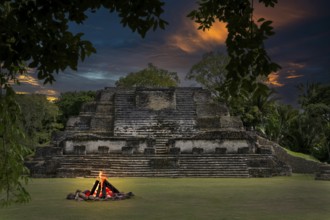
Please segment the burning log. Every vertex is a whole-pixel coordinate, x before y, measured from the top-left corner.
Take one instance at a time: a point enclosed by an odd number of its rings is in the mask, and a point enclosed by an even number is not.
[[[107,200],[109,197],[113,200],[127,199],[135,195],[131,192],[127,193],[122,193],[114,186],[108,181],[106,176],[101,170],[97,179],[98,180],[95,180],[94,184],[91,190],[86,190],[82,192],[78,189],[75,194],[72,193],[68,194],[67,199],[84,200],[100,200],[98,199]]]

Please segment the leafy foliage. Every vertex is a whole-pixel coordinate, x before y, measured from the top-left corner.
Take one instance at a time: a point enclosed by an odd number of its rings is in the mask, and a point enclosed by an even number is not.
[[[218,98],[221,98],[221,90],[225,86],[224,83],[226,81],[227,73],[226,67],[229,62],[229,57],[219,53],[209,52],[211,53],[204,54],[202,60],[197,63],[193,65],[186,77],[186,78],[195,80],[212,93],[212,94]]]
[[[281,145],[286,146],[290,146],[286,141],[290,135],[291,128],[294,121],[296,121],[298,116],[299,116],[299,111],[290,105],[281,104],[277,102],[272,105],[271,109],[266,119],[265,128],[265,133],[269,139],[281,144]]]
[[[253,0],[227,0],[219,1],[211,0],[200,0],[198,9],[188,14],[190,18],[200,25],[199,28],[203,30],[211,28],[216,21],[227,23],[228,36],[226,40],[227,50],[230,60],[226,68],[228,71],[225,83],[225,90],[222,90],[223,96],[228,98],[239,95],[241,87],[246,91],[252,91],[257,87],[262,85],[256,80],[260,76],[267,76],[272,72],[276,72],[281,66],[271,61],[264,47],[264,41],[274,34],[273,28],[271,25],[272,22],[261,17],[256,23],[253,19]],[[278,0],[258,0],[267,7],[274,7]]]
[[[20,142],[25,136],[20,124],[20,109],[18,104],[15,100],[15,95],[12,89],[8,88],[6,94],[0,96],[0,175],[0,206],[9,205],[14,202],[26,202],[30,200],[30,197],[22,184],[28,182],[28,170],[24,165],[24,158],[31,153],[30,149],[23,145]]]
[[[139,1],[127,0],[118,1],[114,0],[74,0],[66,1],[62,0],[54,1],[28,0],[15,1],[7,0],[0,0],[0,102],[1,106],[0,113],[0,151],[0,199],[3,204],[28,201],[29,196],[22,185],[21,179],[27,181],[27,170],[24,166],[24,156],[29,152],[27,147],[20,142],[23,130],[18,121],[20,114],[18,104],[14,101],[14,93],[10,83],[19,83],[18,74],[27,74],[31,68],[38,73],[38,78],[46,83],[51,83],[55,81],[54,74],[69,68],[76,70],[79,60],[83,61],[86,57],[96,52],[91,42],[82,39],[83,33],[72,34],[69,30],[70,21],[81,25],[87,18],[88,12],[94,12],[101,7],[117,14],[120,18],[122,26],[127,26],[133,31],[137,31],[143,38],[149,29],[164,28],[168,23],[161,18],[164,3],[158,0],[143,0]],[[24,125],[30,128],[35,127],[31,121]],[[1,95],[4,89],[6,95]]]
[[[240,115],[244,125],[247,129],[252,130],[256,130],[260,132],[265,133],[266,125],[268,118],[271,113],[276,100],[274,95],[274,91],[266,86],[267,85],[259,84],[264,86],[259,86],[256,91],[247,96],[247,94],[236,97],[230,100],[229,105],[231,108],[231,113],[234,115]]]
[[[313,156],[322,161],[329,161],[330,155],[330,98],[330,85],[312,84],[301,84],[297,86],[300,92],[299,99],[300,111],[290,106],[283,105],[278,103],[273,107],[275,107],[267,119],[266,130],[266,134],[273,140],[277,141],[282,145],[294,151],[312,155]]]
[[[58,107],[60,111],[61,116],[60,114],[59,122],[65,127],[66,123],[70,116],[74,116],[79,114],[81,108],[84,103],[90,101],[94,100],[96,93],[95,91],[81,91],[79,92],[69,92],[61,93],[61,94],[58,99],[55,103]]]
[[[16,99],[22,111],[20,121],[24,130],[26,135],[26,139],[23,143],[28,146],[32,149],[39,145],[44,145],[50,142],[52,132],[61,129],[63,126],[59,123],[57,121],[59,114],[59,110],[57,106],[53,103],[48,101],[45,95],[35,94],[31,94],[27,95],[26,94],[22,95],[16,95]]]
[[[118,87],[128,88],[135,87],[173,87],[177,86],[179,82],[179,78],[176,72],[170,72],[167,70],[161,69],[157,67],[150,63],[149,63],[147,68],[140,71],[134,73],[134,72],[129,74],[125,77],[120,78],[116,83],[117,88]]]
[[[194,79],[213,94],[215,99],[222,102],[225,101],[230,107],[231,114],[241,116],[244,126],[249,129],[258,130],[265,130],[265,121],[269,111],[275,100],[273,98],[274,91],[267,87],[267,86],[259,82],[259,86],[251,90],[244,87],[240,88],[238,95],[229,98],[222,95],[228,90],[226,82],[228,77],[228,72],[226,69],[226,65],[230,62],[230,58],[220,53],[215,53],[211,52],[204,55],[201,61],[194,65],[186,77],[190,79]],[[263,80],[258,79],[259,81]]]
[[[307,84],[305,85],[301,84],[297,86],[300,92],[299,102],[303,111],[300,115],[299,119],[297,120],[295,129],[293,135],[292,134],[294,146],[298,147],[300,152],[307,152],[312,154],[319,159],[324,161],[326,160],[330,161],[330,85],[312,84]]]
[[[74,22],[81,25],[87,18],[87,12],[93,12],[102,7],[107,9],[111,12],[116,12],[121,19],[122,24],[137,32],[144,37],[147,31],[150,29],[164,28],[167,22],[160,18],[163,11],[162,7],[164,3],[158,0],[149,0],[137,1],[127,0],[117,1],[113,0],[107,1],[98,0],[92,1],[87,0],[55,1],[24,0],[20,1],[0,0],[0,63],[5,71],[0,72],[0,81],[6,81],[17,78],[17,74],[27,72],[27,67],[36,69],[38,74],[38,78],[44,80],[44,83],[51,83],[55,81],[53,73],[65,70],[68,66],[75,71],[79,60],[84,61],[85,57],[95,53],[95,49],[90,42],[82,39],[83,33],[74,34],[70,32],[68,24]]]
[[[249,129],[261,132],[270,139],[294,151],[309,154],[323,161],[329,160],[330,154],[330,86],[318,84],[299,85],[298,88],[300,92],[299,100],[301,112],[291,106],[282,104],[277,101],[274,91],[263,84],[261,78],[257,79],[260,83],[254,90],[246,89],[246,87],[240,87],[238,94],[240,95],[227,98],[222,96],[227,89],[228,84],[225,83],[229,74],[224,68],[229,58],[217,53],[209,53],[204,55],[202,60],[193,66],[187,76],[190,79],[194,79],[206,88],[210,90],[218,101],[225,101],[229,106],[232,115],[236,115],[240,116],[245,127]]]

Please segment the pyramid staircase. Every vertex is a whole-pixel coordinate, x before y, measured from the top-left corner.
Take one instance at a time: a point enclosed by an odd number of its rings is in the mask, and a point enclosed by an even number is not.
[[[168,138],[164,137],[156,137],[155,142],[155,147],[154,145],[155,150],[155,154],[167,154],[168,152]]]
[[[57,170],[57,177],[75,177],[79,176],[86,177],[96,177],[101,170],[106,172],[109,176],[124,177],[240,177],[244,178],[249,177],[249,173],[245,157],[236,155],[197,155],[164,156],[160,155],[148,156],[136,155],[132,156],[114,155],[110,156],[90,155],[78,156],[68,155],[64,155],[56,159],[61,160],[60,166]]]

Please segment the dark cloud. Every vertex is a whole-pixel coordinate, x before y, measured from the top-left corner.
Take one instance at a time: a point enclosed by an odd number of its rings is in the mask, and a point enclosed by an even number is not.
[[[328,23],[330,16],[323,7],[330,8],[330,2],[324,0],[315,2],[307,1],[288,1],[274,9],[273,13],[278,14],[272,18],[276,19],[276,16],[282,16],[281,12],[296,11],[293,17],[293,21],[284,22],[275,29],[276,34],[267,41],[266,45],[272,59],[283,67],[278,74],[279,76],[278,81],[284,85],[276,88],[285,103],[296,104],[296,100],[298,93],[296,86],[301,83],[330,83],[330,53],[329,55],[330,47],[327,42],[330,37],[330,24]]]
[[[59,92],[74,90],[97,90],[107,86],[113,86],[116,80],[129,73],[138,71],[146,67],[149,62],[159,67],[179,73],[183,86],[188,86],[196,83],[185,80],[185,76],[194,63],[199,61],[204,53],[211,51],[220,51],[225,52],[224,42],[225,38],[225,31],[219,23],[215,24],[215,28],[209,32],[203,33],[196,30],[197,26],[185,16],[196,6],[194,1],[188,0],[166,0],[164,19],[170,23],[166,30],[149,31],[144,39],[129,29],[121,26],[119,17],[103,9],[95,13],[91,13],[88,20],[82,25],[71,24],[71,31],[85,33],[84,39],[91,41],[97,49],[97,53],[88,58],[84,62],[79,64],[77,72],[67,70],[56,76],[57,81],[53,86],[40,86],[47,90],[53,90]],[[298,1],[289,0],[280,2],[275,8],[266,8],[256,5],[255,18],[264,17],[274,21],[276,34],[266,41],[266,47],[271,58],[283,67],[277,74],[277,81],[284,86],[275,87],[286,103],[293,103],[297,96],[295,87],[298,83],[313,82],[330,82],[330,49],[328,41],[330,37],[330,27],[328,23],[330,16],[327,10],[330,6],[330,1],[324,0],[315,1],[305,0]],[[33,91],[39,91],[41,87],[24,85],[20,90]]]

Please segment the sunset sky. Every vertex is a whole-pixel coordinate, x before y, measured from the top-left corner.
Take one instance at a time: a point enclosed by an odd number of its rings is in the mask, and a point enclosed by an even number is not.
[[[85,39],[91,41],[97,49],[97,53],[88,58],[78,66],[78,72],[68,70],[56,76],[56,82],[52,85],[45,85],[40,81],[36,80],[33,70],[29,75],[21,77],[22,85],[16,88],[17,91],[42,93],[51,96],[57,96],[63,91],[98,90],[108,86],[113,86],[115,81],[131,72],[135,72],[147,67],[147,63],[152,63],[158,67],[177,72],[181,78],[181,86],[199,86],[194,82],[185,80],[185,76],[191,67],[201,59],[206,52],[214,51],[227,52],[224,43],[227,33],[224,24],[216,23],[211,30],[204,32],[197,30],[197,25],[185,16],[197,6],[194,0],[167,0],[163,17],[169,24],[166,29],[148,32],[146,38],[142,39],[137,33],[133,33],[127,28],[123,28],[115,14],[111,14],[105,10],[101,10],[94,14],[90,14],[88,20],[82,25],[71,25],[72,32],[85,32]],[[274,8],[265,8],[257,5],[254,16],[255,21],[261,17],[273,20],[276,34],[265,42],[266,47],[271,59],[283,67],[279,72],[271,74],[269,78],[272,87],[276,88],[283,101],[287,103],[294,103],[296,98],[296,85],[300,83],[315,82],[330,83],[330,24],[330,14],[328,10],[330,6],[330,0],[280,0]]]

